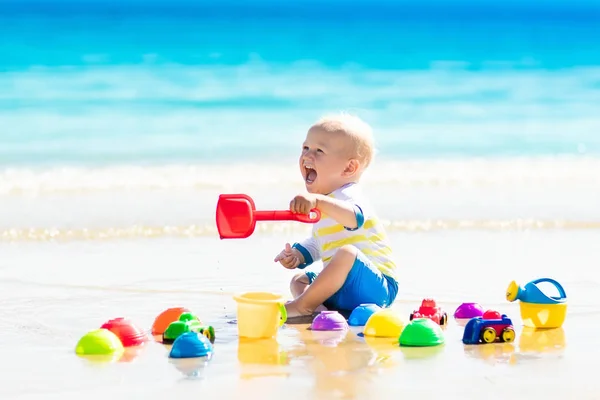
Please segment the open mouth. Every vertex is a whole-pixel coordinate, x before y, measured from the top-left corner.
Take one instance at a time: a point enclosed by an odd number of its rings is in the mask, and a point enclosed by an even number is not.
[[[308,185],[313,184],[317,177],[317,173],[315,169],[311,166],[306,166],[304,167],[305,171],[305,181]]]

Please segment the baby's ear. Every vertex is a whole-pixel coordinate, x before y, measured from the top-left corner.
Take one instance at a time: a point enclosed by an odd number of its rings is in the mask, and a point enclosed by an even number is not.
[[[349,160],[343,172],[343,175],[349,177],[356,174],[359,170],[360,164],[357,159],[352,159],[350,160]]]

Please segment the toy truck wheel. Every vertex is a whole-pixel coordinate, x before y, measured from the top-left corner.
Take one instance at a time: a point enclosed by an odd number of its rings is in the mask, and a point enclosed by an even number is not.
[[[411,313],[409,319],[410,320],[412,321],[414,317],[414,315],[415,314]]]
[[[212,327],[208,326],[209,327],[202,327],[200,328],[198,333],[202,334],[204,336],[212,343],[214,343],[215,339],[214,329]]]
[[[488,343],[494,343],[497,337],[496,332],[493,328],[487,327],[482,331],[481,336],[483,342]]]
[[[502,333],[501,337],[503,341],[509,343],[514,341],[516,335],[514,329],[510,327],[506,327],[502,332]]]
[[[447,322],[447,314],[445,313],[444,312],[440,320],[440,325],[445,325]]]

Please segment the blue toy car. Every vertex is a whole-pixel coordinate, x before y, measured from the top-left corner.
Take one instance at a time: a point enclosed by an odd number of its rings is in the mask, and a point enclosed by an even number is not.
[[[489,310],[485,312],[482,317],[476,317],[469,320],[465,327],[462,342],[466,344],[492,343],[497,342],[513,342],[516,336],[511,319],[504,314]]]

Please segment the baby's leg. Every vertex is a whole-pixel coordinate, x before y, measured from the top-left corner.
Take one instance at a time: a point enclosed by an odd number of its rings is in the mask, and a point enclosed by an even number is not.
[[[292,295],[294,299],[298,298],[307,289],[310,284],[310,281],[306,273],[299,273],[293,277],[290,283],[290,290]]]
[[[302,290],[298,295],[292,291],[295,299],[286,305],[286,310],[289,318],[300,316],[313,314],[324,302],[342,287],[349,273],[352,268],[357,255],[357,249],[353,246],[347,245],[340,248],[333,257],[329,263],[310,285],[308,282],[308,278],[306,277],[307,284],[303,287],[300,281],[293,289]]]
[[[290,283],[290,290],[294,299],[298,298],[301,295],[306,291],[310,284],[311,280],[306,273],[302,273],[295,275],[292,279]],[[319,305],[315,310],[315,312],[325,311],[328,309],[323,305]],[[317,274],[311,273],[315,276]]]

